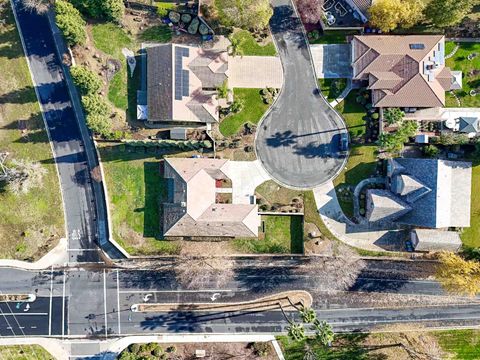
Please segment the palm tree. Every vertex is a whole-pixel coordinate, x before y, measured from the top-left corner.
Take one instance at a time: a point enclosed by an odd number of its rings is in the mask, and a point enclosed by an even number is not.
[[[243,56],[243,51],[241,47],[242,43],[243,43],[243,39],[240,39],[236,37],[231,36],[229,39],[231,43],[228,47],[227,49],[229,54],[233,57],[238,56]]]
[[[289,338],[296,342],[297,341],[301,341],[305,339],[306,338],[305,331],[303,324],[296,323],[292,321],[290,321],[290,325],[286,328],[288,333],[287,333]]]
[[[313,324],[317,319],[315,310],[311,308],[301,306],[303,307],[299,310],[301,317],[302,321],[305,323],[309,323]]]
[[[330,324],[325,321],[320,321],[316,320],[313,325],[311,329],[315,331],[316,338],[325,346],[330,346],[334,339],[334,333],[332,328]]]

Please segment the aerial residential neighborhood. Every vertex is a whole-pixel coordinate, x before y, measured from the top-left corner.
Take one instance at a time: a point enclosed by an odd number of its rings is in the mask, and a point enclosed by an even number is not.
[[[132,360],[232,359],[304,360],[327,359],[480,359],[480,0],[469,0],[137,0],[0,0],[0,263],[0,360],[107,359]]]

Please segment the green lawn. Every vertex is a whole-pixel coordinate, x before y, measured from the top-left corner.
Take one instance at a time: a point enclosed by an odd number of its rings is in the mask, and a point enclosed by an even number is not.
[[[472,176],[471,208],[470,227],[464,229],[461,234],[461,238],[463,243],[466,247],[470,247],[475,248],[480,247],[480,161],[476,160],[477,161],[473,161]]]
[[[353,216],[353,202],[350,200],[342,199],[338,191],[339,187],[343,187],[346,185],[356,186],[361,181],[367,178],[374,173],[377,165],[376,162],[376,152],[379,147],[371,145],[369,146],[354,146],[351,148],[349,157],[346,166],[342,171],[337,178],[334,179],[334,183],[339,201],[343,211],[348,216]]]
[[[276,50],[275,46],[272,41],[271,41],[265,45],[260,45],[254,38],[249,31],[244,30],[240,30],[232,34],[233,38],[240,40],[240,46],[239,46],[242,51],[244,56],[276,56]]]
[[[0,0],[4,10],[0,10],[0,18],[5,20],[5,24],[0,24],[0,68],[4,70],[0,74],[0,152],[10,152],[7,161],[15,159],[20,160],[25,159],[42,162],[47,171],[43,179],[43,187],[32,190],[25,194],[15,195],[5,189],[4,184],[0,184],[0,258],[8,258],[36,260],[57,243],[59,238],[64,236],[64,227],[63,208],[57,174],[47,134],[44,125],[28,68],[10,7],[10,3],[6,0]],[[25,127],[24,135],[19,127]]]
[[[420,340],[426,341],[426,344],[415,349],[420,353],[428,352],[429,348],[433,343],[438,342],[442,350],[447,353],[445,358],[456,360],[467,360],[480,359],[480,332],[476,330],[455,330],[449,331],[406,333],[344,334],[337,334],[331,348],[323,347],[317,340],[312,339],[296,342],[291,341],[288,337],[284,336],[277,337],[283,351],[286,360],[304,360],[306,345],[310,347],[318,359],[327,360],[371,360],[405,358],[410,358],[401,343],[407,343],[411,342],[413,347]]]
[[[0,359],[11,360],[33,360],[31,359],[40,360],[55,360],[55,358],[51,355],[43,348],[37,345],[23,345],[19,346],[0,346]]]
[[[342,116],[344,119],[351,135],[355,136],[359,136],[365,133],[365,122],[364,118],[366,115],[366,111],[363,105],[356,102],[356,99],[359,94],[357,90],[352,90],[345,99],[345,100],[338,104],[335,108]]]
[[[171,28],[166,25],[161,25],[155,26],[148,28],[139,35],[140,40],[145,41],[149,41],[159,43],[166,43],[172,41],[172,32]]]
[[[109,85],[108,94],[108,98],[114,106],[122,110],[127,110],[128,106],[127,87],[127,67],[125,58],[121,51],[123,47],[135,51],[137,46],[133,40],[123,29],[112,23],[100,23],[92,26],[92,34],[95,47],[107,54],[120,61],[122,65],[120,70],[115,74]]]
[[[109,198],[113,237],[132,255],[149,254],[176,254],[180,250],[177,244],[168,241],[158,240],[161,236],[160,227],[160,205],[166,194],[165,181],[159,172],[160,159],[150,154],[126,151],[124,145],[110,147],[106,146],[99,148],[105,175]]]
[[[248,122],[257,125],[263,115],[269,107],[269,105],[264,103],[261,97],[260,92],[261,89],[235,88],[234,91],[234,99],[243,101],[244,105],[243,110],[236,114],[229,115],[222,120],[219,127],[221,133],[225,136],[231,136],[235,134],[240,130],[242,125]]]
[[[453,57],[446,60],[446,66],[449,66],[453,70],[458,70],[462,71],[463,77],[463,88],[460,90],[456,90],[455,93],[460,100],[460,107],[480,107],[480,93],[473,97],[469,95],[470,90],[476,89],[480,92],[480,74],[470,76],[469,72],[473,70],[480,70],[480,43],[460,43],[460,47]],[[458,107],[457,102],[451,94],[447,92],[446,95],[446,105],[450,107]],[[467,59],[468,55],[476,52],[477,56],[471,60]],[[450,48],[453,46],[451,43],[447,42],[447,47]]]
[[[321,91],[326,98],[330,102],[336,99],[343,91],[347,85],[347,79],[318,79],[318,83]]]
[[[326,30],[318,39],[314,40],[310,40],[310,44],[340,44],[347,43],[347,36],[352,35],[359,35],[359,31],[355,30]]]
[[[434,335],[438,340],[442,349],[454,355],[453,359],[462,360],[469,360],[480,359],[480,331],[476,330],[457,330],[453,331],[447,331],[435,332]]]
[[[261,217],[265,227],[265,234],[264,239],[235,239],[232,244],[240,251],[251,253],[297,253],[301,254],[303,251],[303,224],[301,216],[266,215]]]

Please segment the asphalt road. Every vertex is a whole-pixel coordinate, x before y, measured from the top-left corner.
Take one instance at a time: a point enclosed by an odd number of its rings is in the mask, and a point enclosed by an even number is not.
[[[100,260],[100,253],[95,242],[98,236],[96,201],[105,201],[101,196],[94,196],[92,181],[90,174],[91,168],[87,162],[87,155],[85,151],[85,145],[73,107],[61,61],[56,51],[55,40],[46,15],[39,15],[34,12],[26,11],[21,4],[21,0],[14,0],[14,9],[24,42],[27,59],[30,65],[34,83],[53,148],[54,159],[43,159],[45,163],[55,162],[59,173],[68,235],[69,257],[69,262],[95,262]],[[106,219],[106,213],[100,216]],[[92,143],[86,144],[91,149]],[[90,137],[85,141],[92,142]]]
[[[310,189],[333,178],[343,166],[346,159],[345,154],[339,151],[340,133],[346,131],[343,120],[329,105],[318,89],[310,54],[300,21],[294,11],[290,0],[273,0],[272,4],[274,8],[274,14],[269,22],[284,70],[284,86],[270,112],[258,126],[255,145],[257,156],[266,170],[274,179],[283,184],[295,188]]]

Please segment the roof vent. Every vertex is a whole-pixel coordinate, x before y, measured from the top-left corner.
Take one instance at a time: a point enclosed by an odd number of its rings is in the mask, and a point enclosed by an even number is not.
[[[422,43],[412,43],[414,44],[409,44],[410,49],[415,50],[421,50],[425,49],[425,45]]]
[[[183,202],[181,202],[181,207],[186,207],[186,202],[181,201]]]

